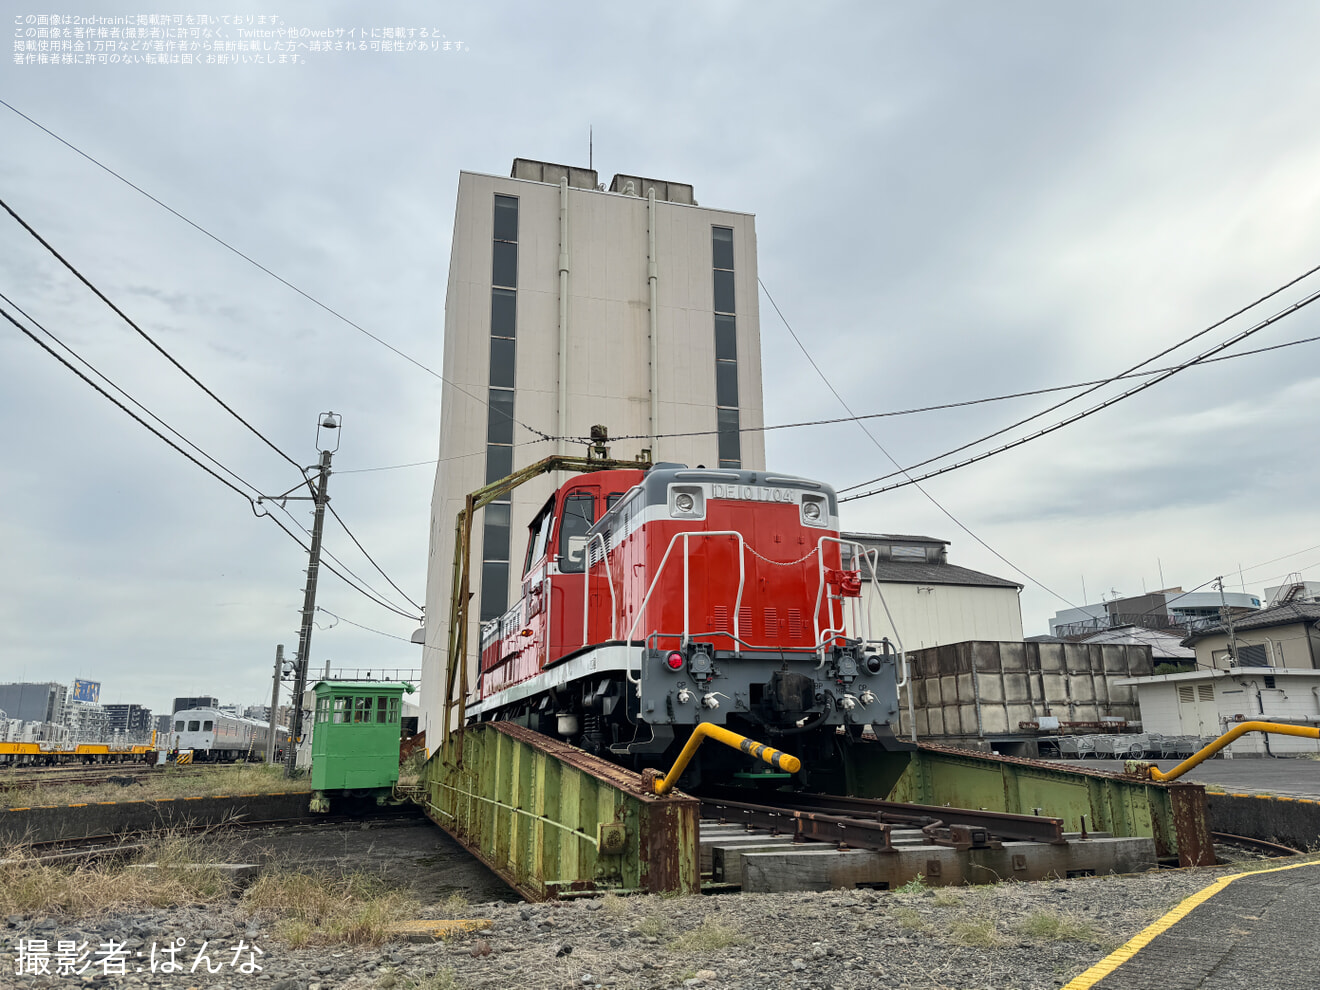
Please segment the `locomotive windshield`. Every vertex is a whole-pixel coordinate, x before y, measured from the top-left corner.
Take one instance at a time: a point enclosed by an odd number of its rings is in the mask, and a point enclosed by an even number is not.
[[[595,520],[595,495],[576,492],[565,499],[563,517],[560,527],[559,544],[559,569],[561,573],[580,573],[584,566],[587,535]]]

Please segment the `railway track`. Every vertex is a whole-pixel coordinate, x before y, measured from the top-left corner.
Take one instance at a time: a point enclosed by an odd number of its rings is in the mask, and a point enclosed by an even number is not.
[[[335,831],[345,826],[384,825],[395,823],[410,823],[425,820],[419,809],[400,810],[394,807],[373,815],[321,815],[259,820],[237,820],[216,824],[170,826],[161,833],[172,836],[204,834],[228,834],[279,829],[306,833],[313,842],[315,834]],[[18,848],[23,855],[13,860],[0,860],[0,865],[15,862],[32,862],[46,865],[87,862],[106,859],[120,859],[137,854],[148,848],[150,840],[156,832],[123,834],[105,834],[21,844]]]
[[[99,785],[110,781],[125,783],[148,778],[165,772],[165,769],[153,765],[108,763],[89,766],[36,768],[19,770],[0,770],[0,791],[25,789],[43,785],[60,786],[71,784]],[[171,777],[189,777],[204,776],[226,767],[212,767],[170,768]]]

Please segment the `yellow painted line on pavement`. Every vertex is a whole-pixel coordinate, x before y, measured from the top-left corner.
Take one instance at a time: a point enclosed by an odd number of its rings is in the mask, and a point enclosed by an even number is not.
[[[1122,946],[1065,985],[1061,990],[1088,990],[1129,960],[1158,936],[1237,879],[1245,877],[1290,870],[1308,866],[1320,866],[1320,860],[1267,869],[1243,872],[1223,877],[1185,899],[1169,912],[1144,929]]]

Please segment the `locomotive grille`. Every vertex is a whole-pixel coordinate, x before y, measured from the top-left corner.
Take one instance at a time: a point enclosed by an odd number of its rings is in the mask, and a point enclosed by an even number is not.
[[[744,606],[739,609],[738,620],[739,618],[739,629],[742,639],[746,640],[753,639],[752,628],[753,615],[752,610],[749,606]]]
[[[800,640],[802,636],[802,622],[800,609],[788,609],[788,626],[790,639]]]
[[[766,607],[764,610],[764,638],[768,640],[777,639],[779,635],[777,609],[774,607]]]
[[[727,606],[713,606],[714,616],[711,625],[712,631],[719,632],[729,632],[729,619]]]

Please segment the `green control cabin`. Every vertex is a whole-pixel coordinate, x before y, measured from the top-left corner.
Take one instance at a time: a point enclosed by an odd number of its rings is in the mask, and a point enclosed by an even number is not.
[[[397,682],[348,681],[322,681],[314,685],[316,701],[311,743],[312,755],[312,811],[328,811],[330,793],[363,795],[374,793],[382,803],[390,797],[399,775],[402,695],[413,690],[410,684]]]

